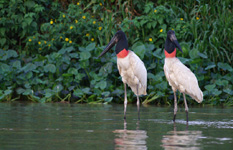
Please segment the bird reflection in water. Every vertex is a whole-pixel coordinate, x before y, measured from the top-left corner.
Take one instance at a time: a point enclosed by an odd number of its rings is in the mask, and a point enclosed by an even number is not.
[[[202,136],[202,131],[188,131],[188,123],[185,131],[177,131],[176,129],[176,125],[174,122],[174,130],[169,132],[165,135],[164,134],[162,140],[162,144],[161,146],[166,150],[187,150],[198,150],[200,149],[200,145],[201,141],[199,141]]]
[[[116,137],[114,140],[115,142],[115,149],[120,150],[126,149],[129,150],[145,150],[147,149],[146,142],[147,137],[148,139],[147,132],[144,130],[139,130],[139,121],[137,122],[137,126],[136,130],[127,130],[127,123],[125,119],[124,121],[124,129],[118,130],[114,130],[113,133],[115,133]]]

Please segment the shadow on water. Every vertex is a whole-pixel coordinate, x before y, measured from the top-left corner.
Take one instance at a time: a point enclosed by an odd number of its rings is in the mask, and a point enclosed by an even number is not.
[[[146,139],[148,138],[147,133],[145,130],[139,130],[139,127],[140,121],[137,121],[137,125],[136,130],[127,130],[127,123],[125,119],[124,122],[124,129],[114,130],[113,133],[115,133],[115,140],[114,138],[115,145],[115,149],[120,150],[130,149],[135,150],[146,150],[147,148]]]
[[[189,131],[188,128],[188,124],[186,124],[186,129],[183,131],[177,131],[176,127],[176,123],[174,123],[173,127],[173,131],[168,131],[166,135],[163,135],[162,139],[162,143],[161,147],[162,147],[166,150],[171,150],[176,149],[181,150],[190,149],[195,150],[199,150],[200,148],[201,142],[200,144],[199,140],[202,136],[202,131]]]

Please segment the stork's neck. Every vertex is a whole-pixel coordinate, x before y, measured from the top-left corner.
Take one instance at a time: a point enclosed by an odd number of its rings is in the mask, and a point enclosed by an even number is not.
[[[127,56],[129,52],[128,50],[124,49],[120,51],[117,55],[118,58],[123,58]]]
[[[121,37],[117,43],[115,50],[116,54],[118,58],[123,58],[127,56],[129,51],[128,50],[128,42],[126,36],[125,35]]]
[[[176,48],[170,53],[166,51],[168,50],[164,49],[166,59],[167,58],[171,58],[176,57]]]

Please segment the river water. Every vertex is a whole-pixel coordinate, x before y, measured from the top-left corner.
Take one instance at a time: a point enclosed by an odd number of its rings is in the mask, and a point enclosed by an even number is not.
[[[136,105],[128,105],[127,110],[127,121],[123,120],[123,105],[113,105],[97,104],[93,105],[87,104],[79,104],[47,103],[43,104],[37,103],[25,103],[14,102],[10,103],[0,103],[0,149],[6,150],[21,149],[28,149],[39,150],[44,149],[53,150],[76,149],[80,150],[97,149],[127,149],[137,150],[156,149],[181,150],[190,149],[195,150],[204,149],[208,149],[224,150],[233,149],[233,107],[227,107],[223,108],[219,107],[189,107],[189,122],[187,126],[186,124],[184,107],[179,106],[177,114],[177,120],[175,125],[172,121],[173,115],[173,107],[141,106],[140,121],[137,118],[137,109]]]

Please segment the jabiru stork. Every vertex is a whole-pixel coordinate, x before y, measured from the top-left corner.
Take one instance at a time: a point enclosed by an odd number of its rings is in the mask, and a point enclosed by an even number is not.
[[[174,113],[173,120],[175,123],[177,108],[177,104],[176,91],[179,90],[182,94],[183,92],[183,97],[185,105],[186,119],[188,123],[188,106],[186,100],[185,94],[187,94],[197,101],[200,104],[203,100],[203,94],[199,87],[197,79],[193,72],[187,67],[177,58],[176,57],[176,47],[182,52],[183,52],[180,45],[179,44],[175,35],[175,33],[172,29],[167,32],[167,36],[165,44],[165,48],[164,53],[165,51],[165,57],[164,70],[166,78],[168,81],[170,86],[171,86],[174,93]]]
[[[129,86],[137,97],[137,102],[138,118],[140,121],[140,113],[139,111],[140,107],[139,96],[141,95],[145,95],[148,93],[146,92],[147,86],[147,71],[144,64],[141,60],[133,51],[129,50],[128,49],[128,42],[125,33],[119,29],[113,37],[109,43],[99,56],[100,57],[104,55],[107,52],[116,44],[115,50],[117,57],[117,66],[120,74],[122,78],[122,82],[124,83],[124,119],[126,119],[127,99],[126,83]]]

